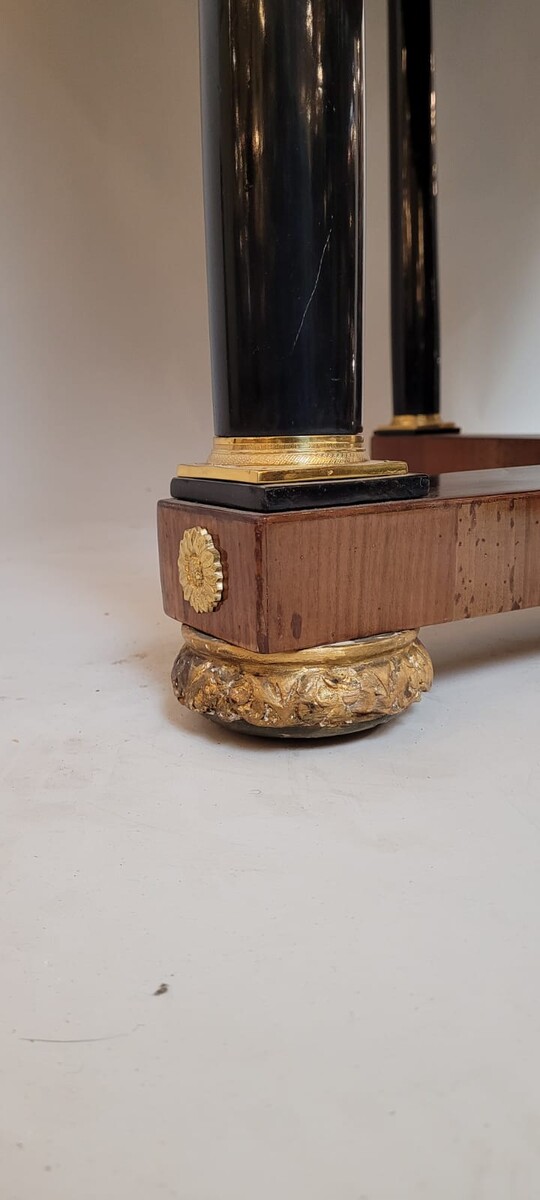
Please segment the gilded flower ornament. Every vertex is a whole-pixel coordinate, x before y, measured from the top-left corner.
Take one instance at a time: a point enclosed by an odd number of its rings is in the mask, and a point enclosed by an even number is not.
[[[223,597],[223,571],[220,555],[209,533],[205,528],[193,527],[186,531],[180,543],[178,559],[178,574],[183,593],[185,599],[197,613],[210,613],[217,607]]]

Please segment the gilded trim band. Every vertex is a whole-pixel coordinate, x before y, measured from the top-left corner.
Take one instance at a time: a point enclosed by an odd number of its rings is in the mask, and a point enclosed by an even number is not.
[[[392,461],[373,461],[369,459],[362,434],[352,435],[320,435],[265,437],[216,437],[207,464],[179,465],[177,471],[177,476],[216,479],[228,479],[240,482],[270,483],[343,478],[378,477],[407,474],[407,463]]]
[[[431,687],[433,676],[431,661],[415,630],[287,653],[265,655],[228,644],[183,626],[185,644],[175,662],[172,673],[173,688],[180,703],[192,710],[239,731],[278,737],[306,737],[339,735],[370,728],[400,714]]]
[[[394,416],[390,424],[377,428],[376,433],[404,433],[409,432],[413,433],[425,431],[444,432],[459,432],[458,427],[452,422],[443,422],[439,413],[427,414],[416,414],[408,413]]]

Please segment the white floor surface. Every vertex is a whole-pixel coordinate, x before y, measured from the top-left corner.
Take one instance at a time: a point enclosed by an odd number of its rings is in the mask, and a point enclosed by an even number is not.
[[[1,766],[0,1193],[3,1200],[476,1200],[535,1200],[540,1188],[540,612],[518,613],[423,632],[437,675],[434,691],[400,720],[365,737],[294,745],[238,738],[180,710],[167,678],[180,641],[179,628],[162,615],[154,531],[87,525],[14,545],[3,554],[1,585]]]

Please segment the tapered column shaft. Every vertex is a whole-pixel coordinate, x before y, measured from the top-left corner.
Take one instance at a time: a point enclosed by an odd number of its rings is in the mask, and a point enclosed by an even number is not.
[[[219,437],[358,433],[361,429],[363,252],[363,0],[200,0],[201,68],[205,207],[215,430]]]
[[[440,402],[440,365],[437,243],[436,109],[430,0],[389,0],[390,154],[391,280],[393,387],[394,414],[398,417],[407,414],[438,415]]]

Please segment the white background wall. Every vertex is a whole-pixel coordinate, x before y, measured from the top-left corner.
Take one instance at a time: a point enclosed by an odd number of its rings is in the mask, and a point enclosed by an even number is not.
[[[165,494],[177,460],[205,458],[212,435],[201,186],[196,0],[0,0],[0,403],[1,407],[0,478],[2,520],[9,526],[57,519],[148,519],[158,494]],[[540,9],[535,0],[434,1],[439,99],[440,225],[444,412],[470,431],[540,432],[538,392],[538,330],[540,314],[540,85],[539,81]],[[388,303],[385,1],[367,0],[368,208],[365,426],[369,430],[390,412]]]

